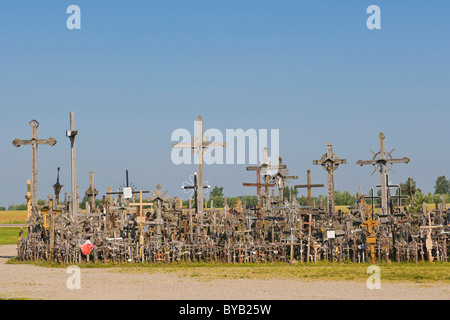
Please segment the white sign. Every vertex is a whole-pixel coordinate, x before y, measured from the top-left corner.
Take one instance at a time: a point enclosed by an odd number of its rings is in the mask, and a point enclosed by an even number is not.
[[[334,239],[335,237],[335,231],[327,231],[327,238],[330,239]]]
[[[127,187],[123,188],[123,191],[124,199],[131,199],[132,197],[132,188],[130,187]]]

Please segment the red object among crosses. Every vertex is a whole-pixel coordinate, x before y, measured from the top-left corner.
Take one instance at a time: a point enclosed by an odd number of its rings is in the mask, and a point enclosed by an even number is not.
[[[88,239],[82,246],[80,246],[81,249],[83,254],[85,255],[89,255],[92,250],[94,246],[92,244]]]

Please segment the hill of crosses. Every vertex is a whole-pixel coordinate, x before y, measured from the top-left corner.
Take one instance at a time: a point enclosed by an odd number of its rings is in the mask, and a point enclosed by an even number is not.
[[[388,173],[393,165],[402,166],[409,162],[408,158],[395,158],[385,150],[385,134],[379,133],[379,150],[373,153],[372,159],[356,161],[358,166],[373,166],[381,177],[376,196],[373,188],[366,194],[357,194],[355,203],[345,211],[335,209],[333,172],[341,165],[348,165],[346,160],[338,157],[334,152],[331,143],[327,144],[326,151],[319,160],[313,160],[313,165],[321,166],[327,174],[327,185],[312,184],[308,169],[307,184],[294,186],[308,191],[307,205],[300,205],[295,196],[286,197],[283,191],[290,181],[298,178],[289,174],[287,166],[280,157],[278,163],[268,162],[267,149],[259,165],[247,167],[247,171],[256,173],[256,183],[235,182],[256,189],[258,203],[251,208],[240,201],[230,205],[225,197],[223,208],[215,208],[213,201],[204,201],[203,165],[199,160],[197,173],[193,174],[191,184],[183,186],[193,194],[187,206],[180,199],[167,196],[160,184],[155,185],[155,191],[139,190],[129,185],[127,172],[126,183],[115,193],[110,187],[98,202],[99,193],[94,186],[94,173],[90,172],[90,185],[86,192],[86,210],[81,210],[79,204],[80,195],[76,180],[76,135],[74,114],[70,112],[70,128],[65,134],[70,139],[71,157],[71,192],[60,198],[61,186],[59,179],[59,169],[53,195],[49,195],[46,205],[38,205],[37,145],[55,145],[56,139],[39,140],[37,136],[38,121],[30,121],[32,132],[31,140],[13,140],[14,147],[32,146],[32,178],[28,185],[28,205],[27,236],[20,235],[17,249],[19,260],[34,261],[49,261],[62,264],[97,263],[142,263],[216,262],[221,263],[316,262],[321,261],[367,263],[397,261],[416,262],[421,260],[447,262],[450,210],[443,195],[441,203],[432,208],[417,203],[411,187],[408,195],[403,195],[400,185],[389,185]],[[212,143],[203,137],[202,118],[198,117],[199,131],[191,143],[174,143],[173,148],[188,148],[202,157],[206,148],[225,147],[223,143]],[[326,187],[326,201],[311,201],[311,188]]]

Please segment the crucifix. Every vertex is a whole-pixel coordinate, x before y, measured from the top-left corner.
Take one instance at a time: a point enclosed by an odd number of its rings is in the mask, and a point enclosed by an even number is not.
[[[307,203],[308,206],[311,206],[311,194],[312,188],[323,187],[325,186],[322,184],[312,184],[311,181],[311,171],[309,170],[307,170],[307,184],[305,185],[295,185],[294,188],[307,188],[308,192]]]
[[[146,206],[153,206],[153,203],[144,203],[142,197],[143,191],[139,191],[140,196],[140,200],[139,203],[130,203],[130,206],[138,206],[139,208],[139,215],[136,219],[137,223],[139,223],[140,237],[139,242],[140,246],[139,247],[139,259],[142,259],[143,245],[144,240],[143,231],[143,223],[145,222],[145,218],[143,215],[143,207]]]
[[[279,157],[278,172],[277,170],[276,174],[271,177],[271,179],[275,184],[278,189],[279,193],[278,196],[278,200],[281,204],[283,201],[283,191],[284,187],[288,185],[287,180],[290,179],[298,179],[298,176],[288,176],[288,171],[286,165],[283,165],[282,161],[282,157]]]
[[[37,132],[37,128],[39,127],[39,123],[35,120],[32,120],[29,124],[32,130],[32,135],[31,140],[24,140],[16,139],[12,142],[15,147],[19,147],[25,145],[31,145],[32,149],[32,178],[31,180],[32,184],[31,205],[35,208],[38,204],[38,152],[38,145],[48,145],[53,146],[58,142],[54,138],[50,137],[49,139],[38,139]]]
[[[261,197],[261,188],[264,187],[274,187],[275,185],[273,184],[261,183],[261,169],[259,166],[255,167],[254,167],[251,166],[246,168],[248,172],[249,171],[256,171],[257,178],[257,182],[255,183],[243,183],[243,186],[248,186],[257,187],[257,193],[258,205],[258,209],[260,209],[262,208]]]
[[[366,165],[372,165],[375,169],[372,174],[379,170],[381,177],[381,208],[384,215],[388,215],[388,207],[387,172],[391,169],[393,164],[398,163],[404,163],[406,164],[410,161],[409,158],[405,157],[401,159],[393,159],[391,153],[395,150],[393,149],[389,152],[385,152],[385,142],[384,144],[385,136],[383,133],[379,133],[380,146],[380,150],[376,154],[374,151],[370,150],[374,155],[372,160],[358,160],[356,163],[361,166]]]
[[[203,136],[203,126],[202,117],[198,116],[196,123],[197,132],[197,136],[193,138],[191,143],[186,142],[172,143],[173,148],[190,148],[192,151],[192,153],[197,152],[198,172],[198,176],[199,184],[203,185],[204,181],[203,176],[203,154],[210,148],[226,147],[228,144],[221,142],[210,142],[208,138]],[[204,205],[203,188],[198,188],[197,200],[196,207],[198,211],[200,223],[204,222],[203,221],[203,207]]]
[[[340,164],[346,164],[346,159],[340,159],[337,155],[333,153],[332,147],[332,143],[330,141],[327,145],[327,153],[324,154],[320,160],[314,160],[313,163],[315,165],[321,165],[326,172],[327,170],[327,205],[331,215],[335,210],[334,206],[335,206],[334,180],[333,176],[334,172]]]
[[[167,192],[167,191],[163,194],[161,196],[161,191],[162,187],[161,184],[157,184],[156,189],[158,190],[156,191],[155,191],[153,196],[146,197],[148,201],[156,201],[157,203],[157,207],[156,228],[157,228],[156,232],[158,239],[162,237],[162,232],[161,228],[163,224],[162,213],[162,207],[163,201],[165,201],[169,199],[169,197],[164,197],[164,196]]]
[[[432,243],[433,245],[432,238],[432,229],[441,228],[444,226],[442,225],[432,225],[430,211],[427,210],[427,207],[425,203],[423,203],[423,213],[428,215],[428,226],[421,226],[420,229],[427,229],[427,236],[425,244],[427,251],[429,262],[433,262],[434,258],[432,255]]]

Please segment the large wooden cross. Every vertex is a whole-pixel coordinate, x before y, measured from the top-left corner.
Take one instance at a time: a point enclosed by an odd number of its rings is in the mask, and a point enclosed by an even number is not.
[[[307,170],[307,184],[305,185],[297,185],[293,186],[297,189],[298,188],[307,188],[308,194],[307,201],[307,205],[310,206],[311,206],[311,198],[312,198],[311,194],[312,188],[324,187],[324,185],[322,184],[312,184],[311,181],[311,171],[309,170]]]
[[[335,204],[334,181],[333,174],[340,164],[346,164],[346,159],[340,159],[337,155],[333,153],[332,147],[332,143],[330,141],[327,145],[327,151],[320,160],[314,160],[313,163],[315,165],[321,165],[326,172],[327,170],[327,201],[328,209],[332,215],[335,211],[335,207],[334,209]]]
[[[190,148],[193,153],[197,151],[198,173],[198,183],[202,186],[204,182],[203,175],[203,155],[205,151],[209,148],[226,147],[228,144],[221,142],[211,142],[204,138],[203,133],[203,126],[202,117],[198,116],[196,123],[197,129],[197,136],[193,137],[193,141],[190,143],[186,142],[174,143],[172,144],[173,148]],[[203,192],[203,188],[198,188],[197,205],[200,223],[203,221],[203,211],[204,201]]]
[[[31,205],[35,207],[38,205],[38,149],[38,145],[48,145],[53,146],[58,142],[54,138],[50,137],[49,139],[38,139],[37,130],[39,124],[36,120],[32,120],[29,124],[32,130],[32,135],[31,140],[24,140],[16,139],[12,142],[14,146],[19,147],[25,145],[31,145],[32,149],[32,184]]]
[[[393,164],[398,163],[404,163],[406,164],[410,161],[409,158],[405,157],[401,159],[393,159],[391,153],[395,150],[393,149],[389,152],[385,152],[385,142],[384,144],[385,136],[383,133],[379,133],[380,146],[380,150],[376,153],[370,150],[374,155],[372,160],[358,160],[356,163],[361,166],[366,165],[372,165],[375,169],[372,174],[379,170],[381,177],[381,207],[383,215],[387,215],[388,213],[387,177],[387,173],[391,168]]]

